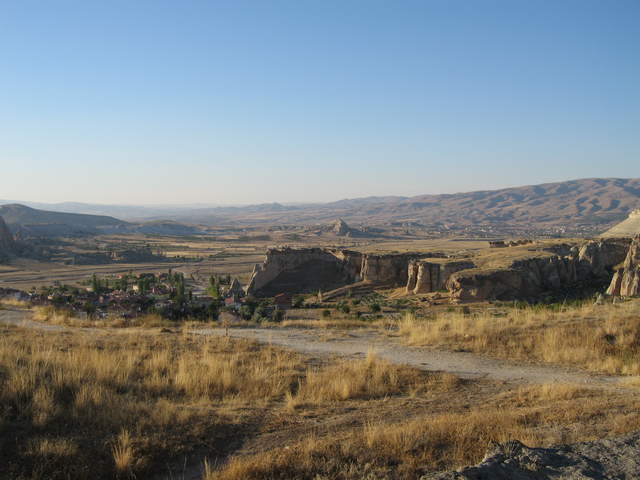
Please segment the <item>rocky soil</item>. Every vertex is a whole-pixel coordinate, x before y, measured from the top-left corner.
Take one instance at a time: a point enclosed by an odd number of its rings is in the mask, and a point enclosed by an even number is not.
[[[422,476],[420,480],[536,480],[553,479],[576,480],[596,479],[600,480],[619,479],[640,479],[640,432],[622,437],[548,448],[530,448],[517,441],[511,441],[504,444],[497,444],[490,447],[484,459],[479,465],[465,468],[459,471]]]

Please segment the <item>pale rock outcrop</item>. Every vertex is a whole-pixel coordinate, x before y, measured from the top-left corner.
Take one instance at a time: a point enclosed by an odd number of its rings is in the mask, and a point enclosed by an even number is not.
[[[612,269],[624,259],[631,240],[623,239],[592,240],[581,247],[577,253],[574,249],[567,256],[554,255],[518,260],[512,263],[510,267],[502,269],[480,270],[471,269],[452,274],[446,284],[452,300],[460,302],[472,301],[525,299],[535,298],[546,292],[552,292],[582,284],[599,284],[609,281]]]
[[[602,237],[609,238],[615,238],[626,237],[631,238],[640,234],[640,209],[636,209],[629,213],[629,217],[602,234]]]
[[[350,226],[343,220],[342,219],[338,219],[334,224],[332,229],[333,233],[337,235],[338,236],[348,236],[350,235],[352,230]]]
[[[637,235],[630,246],[626,257],[623,266],[616,271],[613,277],[610,285],[607,291],[607,295],[620,296],[640,296],[640,235]]]
[[[417,257],[417,254],[383,254],[379,255],[369,254],[364,255],[361,272],[361,276],[362,280],[377,284],[385,284],[392,286],[404,285],[407,281],[409,262]]]
[[[408,270],[408,277],[406,289],[407,293],[412,293],[416,294],[434,292],[443,289],[450,276],[456,272],[467,269],[474,268],[475,264],[469,261],[457,261],[437,262],[426,260],[414,260],[409,263]]]

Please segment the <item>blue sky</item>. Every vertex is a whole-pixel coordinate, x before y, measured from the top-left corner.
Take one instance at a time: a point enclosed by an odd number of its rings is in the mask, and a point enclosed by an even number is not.
[[[53,202],[70,200],[101,203],[238,203],[320,201],[371,195],[410,195],[464,191],[587,177],[639,177],[640,166],[640,2],[636,0],[374,1],[265,1],[107,1],[3,0],[0,11],[0,198]]]

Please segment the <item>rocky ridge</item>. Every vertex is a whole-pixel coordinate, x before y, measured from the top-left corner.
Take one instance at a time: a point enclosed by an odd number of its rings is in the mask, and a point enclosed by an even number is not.
[[[624,261],[632,239],[602,239],[589,241],[579,246],[561,245],[549,251],[539,250],[528,258],[521,258],[504,267],[491,269],[477,268],[473,258],[451,258],[439,253],[407,253],[369,254],[348,250],[320,248],[273,248],[268,251],[264,262],[255,266],[247,292],[257,296],[271,296],[281,292],[302,293],[332,290],[359,282],[388,287],[405,287],[407,294],[422,294],[447,289],[452,303],[492,300],[535,300],[547,293],[559,293],[567,289],[606,286],[611,280],[614,268]],[[639,276],[635,276],[637,260],[629,260],[627,270],[618,274],[620,278],[628,277],[624,284],[636,289]]]
[[[613,268],[625,258],[630,243],[629,239],[591,240],[579,248],[573,247],[567,256],[556,254],[545,257],[537,257],[514,261],[509,268],[486,270],[465,270],[452,274],[446,285],[453,302],[462,302],[492,300],[534,299],[545,293],[580,285],[596,285],[607,283],[611,277]]]

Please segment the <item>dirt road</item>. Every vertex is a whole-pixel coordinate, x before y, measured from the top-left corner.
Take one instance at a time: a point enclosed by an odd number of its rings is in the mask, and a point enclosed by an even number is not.
[[[377,331],[356,329],[350,331],[291,328],[233,328],[229,330],[230,337],[249,339],[290,349],[314,356],[325,357],[334,355],[349,357],[365,356],[369,350],[373,350],[377,356],[394,363],[410,365],[419,369],[448,372],[467,379],[485,378],[513,383],[532,384],[555,383],[567,383],[606,387],[618,387],[621,377],[593,374],[573,368],[547,365],[519,364],[466,352],[455,352],[426,347],[413,347],[402,344],[401,339]],[[0,311],[0,323],[50,330],[64,330],[72,328],[40,323],[31,320],[29,311],[8,308]],[[193,329],[192,334],[225,336],[225,329]],[[89,333],[98,331],[106,333],[107,329],[76,329]]]
[[[398,364],[406,364],[424,370],[432,370],[448,372],[464,378],[486,378],[509,382],[539,384],[537,383],[567,383],[615,386],[619,381],[619,377],[593,374],[576,369],[546,365],[518,364],[466,352],[455,352],[426,347],[413,347],[402,344],[400,339],[369,330],[351,330],[347,332],[292,328],[238,328],[229,330],[229,335],[234,338],[246,338],[287,348],[311,355],[324,356],[328,355],[351,356],[365,356],[370,349],[379,357]],[[193,332],[208,335],[225,335],[224,329],[206,329]]]

